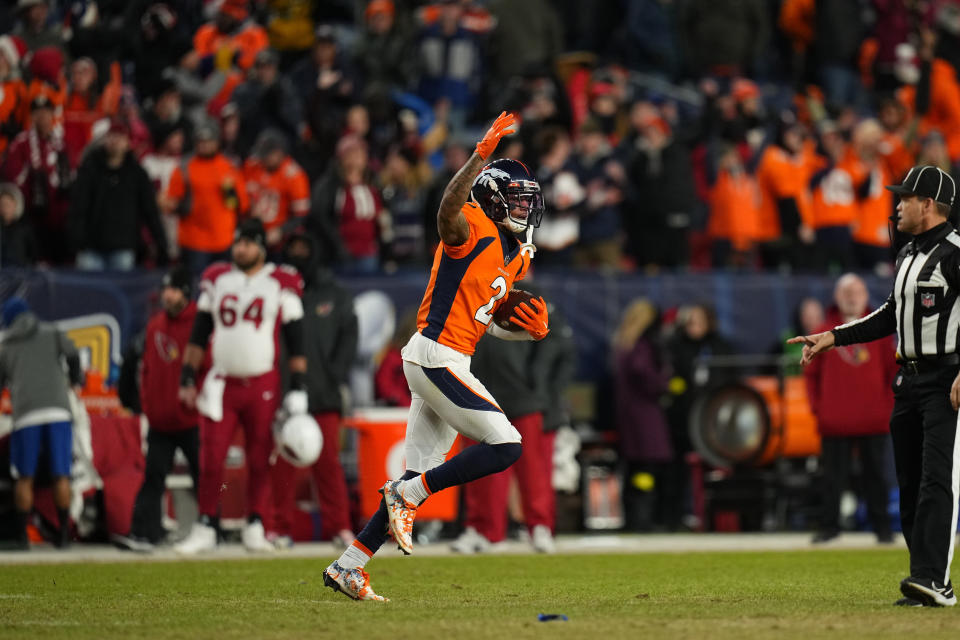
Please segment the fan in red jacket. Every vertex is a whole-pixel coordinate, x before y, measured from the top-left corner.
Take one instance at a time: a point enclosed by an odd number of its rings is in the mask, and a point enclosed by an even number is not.
[[[164,276],[161,297],[163,308],[149,320],[145,333],[140,370],[140,397],[142,410],[149,423],[145,476],[136,500],[130,534],[115,539],[120,545],[135,551],[148,551],[165,537],[162,522],[162,501],[166,485],[166,477],[172,466],[175,452],[178,447],[187,459],[195,491],[198,484],[199,456],[198,415],[196,410],[187,408],[178,398],[183,354],[189,339],[197,310],[192,298],[193,278],[188,268],[179,265]]]
[[[839,536],[840,495],[845,486],[854,452],[859,452],[863,492],[871,522],[880,543],[892,541],[890,522],[887,516],[888,482],[885,473],[888,444],[889,420],[893,405],[891,384],[896,371],[895,347],[890,337],[868,343],[839,347],[814,360],[805,370],[809,402],[822,439],[821,465],[824,485],[819,530],[813,539],[814,543],[825,542]],[[835,306],[828,314],[826,324],[816,332],[825,331],[868,314],[868,293],[865,283],[859,276],[849,273],[839,277],[834,290]]]

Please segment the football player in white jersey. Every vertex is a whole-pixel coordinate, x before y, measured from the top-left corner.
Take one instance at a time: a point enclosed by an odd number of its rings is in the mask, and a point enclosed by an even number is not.
[[[262,518],[267,515],[270,497],[269,457],[273,447],[271,425],[280,400],[280,378],[277,363],[279,333],[283,335],[289,356],[291,387],[282,403],[290,415],[307,412],[305,384],[306,362],[303,350],[302,325],[302,281],[295,269],[266,262],[266,236],[260,219],[247,219],[238,225],[232,250],[232,263],[220,262],[209,266],[202,276],[195,323],[183,360],[180,397],[188,406],[196,404],[200,414],[200,469],[198,495],[199,518],[187,538],[174,547],[179,553],[192,554],[216,548],[219,524],[218,510],[225,457],[237,426],[244,428],[246,461],[248,470],[247,493],[248,523],[241,534],[244,545],[251,551],[269,551],[274,549],[265,536]],[[209,340],[211,344],[212,366],[197,394],[196,374]]]

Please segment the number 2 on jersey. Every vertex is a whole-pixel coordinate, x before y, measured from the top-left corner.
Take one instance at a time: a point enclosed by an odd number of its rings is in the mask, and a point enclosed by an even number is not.
[[[492,317],[490,313],[497,301],[504,297],[507,292],[507,285],[504,278],[501,276],[495,279],[490,285],[490,289],[496,289],[497,291],[488,301],[476,311],[475,316],[476,320],[486,326],[490,323]]]
[[[230,327],[237,322],[237,310],[236,306],[238,299],[236,295],[228,294],[223,297],[219,306],[219,313],[221,324],[226,327]],[[263,299],[259,297],[253,300],[243,312],[242,319],[253,323],[258,330],[263,319]]]

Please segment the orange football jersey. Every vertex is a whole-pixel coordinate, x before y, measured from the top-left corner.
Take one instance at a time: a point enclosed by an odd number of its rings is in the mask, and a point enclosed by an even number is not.
[[[307,175],[294,160],[287,158],[274,172],[270,172],[254,157],[245,162],[244,177],[250,198],[250,214],[261,219],[267,231],[284,224],[291,217],[301,217],[309,213],[310,203],[310,189]]]
[[[857,218],[852,227],[852,238],[857,243],[881,247],[890,247],[890,237],[888,228],[889,218],[894,210],[894,194],[882,186],[896,182],[890,175],[889,171],[882,162],[872,169],[858,159],[851,167],[854,182],[858,190],[865,180],[871,180],[868,193],[860,195]]]
[[[811,227],[816,230],[827,227],[840,227],[852,225],[857,218],[859,208],[854,179],[857,161],[853,152],[848,146],[842,159],[833,166],[812,190],[813,216]],[[822,157],[821,162],[826,166],[828,161]]]
[[[489,219],[477,204],[468,201],[461,210],[469,225],[469,237],[463,245],[451,246],[441,242],[436,252],[428,285],[418,313],[418,331],[424,336],[467,355],[473,355],[477,343],[486,331],[494,312],[512,288],[514,282],[523,279],[530,264],[530,258],[520,253],[521,243],[515,236]]]
[[[766,242],[780,238],[782,234],[777,200],[794,197],[802,221],[808,225],[811,217],[809,192],[806,186],[810,176],[813,152],[807,147],[799,157],[787,154],[783,149],[775,145],[770,145],[764,151],[755,175],[761,196],[759,217],[756,227],[756,239],[761,242]]]

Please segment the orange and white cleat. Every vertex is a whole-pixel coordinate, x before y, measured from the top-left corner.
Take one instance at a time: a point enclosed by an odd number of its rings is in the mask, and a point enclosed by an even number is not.
[[[342,593],[355,600],[389,601],[389,599],[376,594],[370,585],[369,575],[365,570],[358,568],[346,569],[335,561],[324,570],[324,585]]]
[[[399,488],[401,481],[387,481],[379,492],[384,496],[388,517],[388,524],[389,532],[397,543],[400,550],[406,555],[410,555],[413,549],[412,536],[412,528],[416,514],[417,506],[406,501]]]

